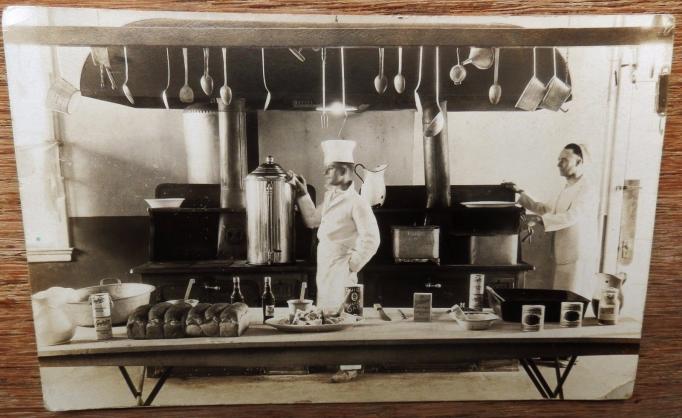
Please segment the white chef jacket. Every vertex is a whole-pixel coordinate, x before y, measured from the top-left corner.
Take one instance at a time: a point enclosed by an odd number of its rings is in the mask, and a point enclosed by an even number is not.
[[[598,250],[596,240],[596,202],[589,184],[584,175],[573,184],[567,183],[552,203],[541,203],[536,201],[526,193],[521,193],[518,204],[542,216],[545,232],[553,232],[552,245],[552,260],[554,264],[554,288],[573,291],[585,295],[590,295],[591,277],[597,271],[589,272],[590,260]]]
[[[357,284],[357,274],[377,251],[380,241],[379,231],[376,219],[368,202],[361,198],[352,184],[346,191],[336,188],[331,188],[325,194],[322,204],[316,208],[308,194],[300,198],[297,202],[305,223],[310,228],[319,227],[317,235],[319,240],[317,259],[317,273],[316,278],[318,299],[317,303],[318,307],[338,308],[345,296],[345,286]]]

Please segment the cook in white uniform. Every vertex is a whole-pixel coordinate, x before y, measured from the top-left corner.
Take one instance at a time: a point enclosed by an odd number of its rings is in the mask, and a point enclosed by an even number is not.
[[[322,204],[316,207],[307,192],[305,178],[289,172],[298,195],[297,202],[305,223],[310,228],[318,227],[317,268],[316,282],[317,286],[317,307],[337,310],[344,300],[345,287],[358,283],[357,274],[376,252],[380,242],[379,231],[375,217],[368,202],[357,193],[353,185],[352,176],[354,163],[353,154],[355,142],[347,140],[328,140],[321,143],[324,154],[325,176],[328,190],[325,194]]]
[[[305,223],[310,228],[318,227],[317,268],[316,280],[317,288],[317,304],[319,308],[336,310],[344,301],[346,286],[355,285],[358,281],[357,274],[377,251],[380,243],[380,237],[376,219],[368,202],[357,193],[353,185],[352,176],[354,166],[353,151],[356,142],[347,140],[329,140],[322,142],[327,188],[322,204],[316,208],[307,191],[306,180],[292,172],[288,172],[297,193],[297,202]],[[339,371],[332,378],[332,382],[345,382],[356,378],[362,365],[341,365]]]
[[[586,146],[572,143],[565,146],[558,158],[558,166],[560,175],[566,178],[566,184],[553,202],[545,203],[539,202],[512,183],[503,184],[521,195],[518,202],[525,208],[540,215],[538,219],[544,226],[545,232],[554,234],[552,239],[553,289],[568,290],[589,298],[591,294],[592,278],[596,271],[590,271],[591,265],[589,261],[598,250],[596,243],[596,228],[597,208],[591,186],[584,175],[584,167],[587,156]]]

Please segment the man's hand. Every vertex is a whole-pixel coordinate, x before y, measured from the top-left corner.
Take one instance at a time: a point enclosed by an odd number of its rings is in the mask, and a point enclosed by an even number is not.
[[[524,191],[518,187],[515,183],[511,182],[503,182],[502,184],[501,182],[501,186],[513,191],[515,193],[521,193]]]
[[[290,169],[287,173],[289,178],[287,182],[292,185],[296,193],[296,198],[302,197],[308,194],[307,187],[307,182],[303,176],[298,175],[292,171]]]

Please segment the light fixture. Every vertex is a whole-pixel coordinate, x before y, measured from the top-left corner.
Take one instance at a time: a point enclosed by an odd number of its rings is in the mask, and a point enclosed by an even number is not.
[[[336,101],[326,106],[326,111],[331,113],[336,116],[344,115],[344,112],[354,112],[358,110],[358,108],[354,106],[350,105],[346,105],[345,108],[342,102]],[[319,111],[324,111],[324,107],[319,106],[314,110]]]

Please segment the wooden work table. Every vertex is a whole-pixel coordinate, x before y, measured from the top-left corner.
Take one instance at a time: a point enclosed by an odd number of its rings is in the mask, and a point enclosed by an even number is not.
[[[517,358],[533,356],[553,356],[612,354],[633,354],[638,353],[641,323],[627,318],[622,319],[617,326],[600,326],[594,318],[587,318],[582,328],[561,328],[558,324],[547,323],[541,332],[522,332],[519,324],[499,321],[488,330],[478,331],[465,331],[442,309],[435,309],[433,322],[419,323],[411,319],[411,309],[403,309],[409,319],[403,320],[396,309],[384,308],[393,321],[382,321],[374,310],[365,309],[365,319],[353,327],[339,331],[323,333],[285,333],[263,324],[260,309],[251,308],[249,314],[253,323],[243,336],[231,338],[214,337],[153,340],[134,340],[126,338],[125,327],[114,327],[114,340],[95,341],[94,329],[79,327],[73,340],[68,344],[38,347],[38,355],[42,366],[94,366],[117,365],[271,367],[280,366],[336,364],[342,362],[383,363],[387,362],[434,363],[491,358]],[[286,308],[277,308],[277,316],[286,315]]]

